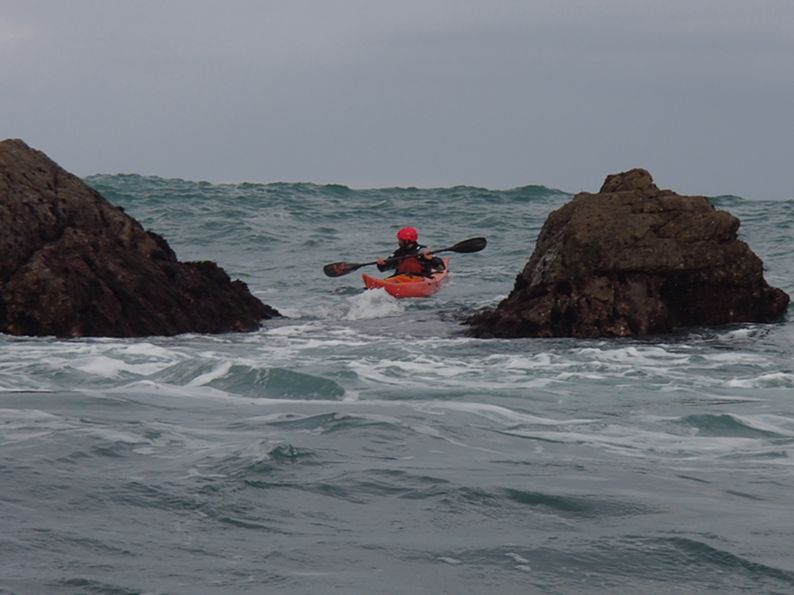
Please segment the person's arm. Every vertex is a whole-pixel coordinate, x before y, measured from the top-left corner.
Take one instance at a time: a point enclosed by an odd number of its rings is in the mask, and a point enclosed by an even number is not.
[[[425,250],[422,252],[422,256],[429,264],[429,268],[432,270],[442,271],[446,269],[443,259],[439,257],[433,256],[429,250]]]
[[[379,271],[383,272],[388,270],[395,269],[397,265],[397,260],[394,259],[394,254],[386,259],[381,258],[377,259],[376,264]]]

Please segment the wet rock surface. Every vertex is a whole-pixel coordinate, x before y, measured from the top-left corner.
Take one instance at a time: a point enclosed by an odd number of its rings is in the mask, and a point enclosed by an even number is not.
[[[140,224],[42,153],[30,148],[21,140],[0,141],[0,332],[17,335],[94,336],[126,337],[188,333],[215,333],[256,330],[261,321],[278,315],[277,311],[258,300],[240,280],[232,281],[222,269],[210,261],[180,263],[164,238],[143,229]]]
[[[763,264],[746,243],[736,239],[740,221],[728,212],[715,209],[704,196],[681,196],[670,190],[659,190],[646,170],[635,169],[608,176],[598,194],[580,193],[548,217],[538,237],[535,251],[515,282],[512,292],[496,308],[478,313],[467,321],[476,337],[604,337],[645,336],[693,326],[748,322],[770,322],[782,318],[788,307],[789,295],[768,285],[763,276]]]

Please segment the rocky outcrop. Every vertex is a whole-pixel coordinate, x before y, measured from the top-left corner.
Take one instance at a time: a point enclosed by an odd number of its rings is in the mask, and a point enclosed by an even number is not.
[[[143,229],[141,225],[44,155],[19,140],[0,141],[0,332],[17,335],[96,336],[120,337],[256,330],[261,321],[279,314],[253,296],[243,282],[231,280],[221,268],[211,262],[179,263],[164,238]]]
[[[646,170],[636,169],[607,177],[598,194],[581,193],[549,216],[538,237],[534,253],[517,278],[511,294],[494,309],[478,313],[468,320],[476,337],[610,337],[639,336],[669,332],[683,327],[744,322],[771,322],[784,316],[790,297],[781,290],[770,287],[763,278],[763,263],[744,242],[737,240],[738,219],[727,212],[715,209],[704,196],[681,196],[669,190],[659,190]]]

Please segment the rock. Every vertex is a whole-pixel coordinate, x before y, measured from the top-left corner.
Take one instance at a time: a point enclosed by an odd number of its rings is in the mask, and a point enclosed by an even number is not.
[[[538,237],[533,255],[517,278],[511,294],[494,309],[481,312],[468,319],[473,335],[483,337],[606,337],[641,336],[668,332],[685,327],[745,322],[771,322],[784,316],[790,299],[784,291],[769,286],[763,278],[763,263],[737,235],[740,221],[727,212],[715,209],[704,196],[681,196],[669,190],[659,190],[646,170],[636,169],[607,177],[599,194],[581,193],[548,217]]]
[[[260,322],[279,313],[254,297],[243,282],[230,280],[226,273],[212,262],[180,263],[162,236],[144,230],[141,225],[40,152],[32,149],[20,140],[0,141],[0,332],[16,335],[95,336],[125,337],[256,330]]]

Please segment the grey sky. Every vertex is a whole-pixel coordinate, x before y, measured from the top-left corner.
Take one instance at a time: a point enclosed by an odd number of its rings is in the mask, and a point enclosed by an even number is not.
[[[794,198],[794,0],[478,0],[280,0],[93,0],[0,0],[0,137],[20,137],[78,175],[125,172],[214,181],[305,181],[365,187],[394,185],[441,186],[468,184],[500,189],[537,183],[570,191],[597,190],[606,175],[637,166],[648,167],[659,185],[684,193],[734,193],[750,198]]]

